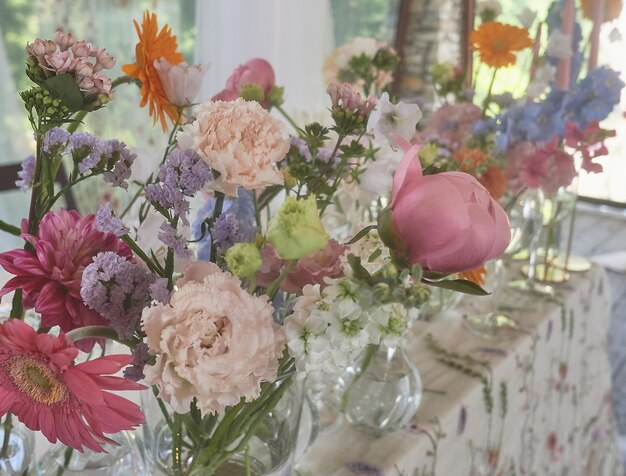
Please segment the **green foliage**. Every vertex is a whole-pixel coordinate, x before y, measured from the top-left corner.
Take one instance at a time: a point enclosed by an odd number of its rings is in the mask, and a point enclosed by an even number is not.
[[[349,42],[358,37],[370,37],[389,42],[393,42],[399,4],[399,0],[331,0],[331,5],[334,27],[335,44],[339,46]]]

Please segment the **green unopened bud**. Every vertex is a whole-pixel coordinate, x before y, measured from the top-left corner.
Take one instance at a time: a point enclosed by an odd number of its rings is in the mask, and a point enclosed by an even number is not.
[[[391,290],[390,286],[386,283],[378,283],[373,286],[373,292],[375,299],[381,302],[386,302],[389,298],[391,294]]]
[[[265,95],[263,89],[258,84],[250,83],[241,86],[239,96],[247,101],[256,101],[260,103],[264,101]]]
[[[270,89],[268,93],[268,100],[271,105],[277,106],[281,106],[284,102],[284,87],[280,87],[273,85]]]
[[[242,277],[248,277],[253,276],[262,264],[262,258],[258,249],[254,243],[237,243],[227,250],[225,257],[226,265],[233,274]]]
[[[269,242],[273,244],[278,255],[284,259],[298,259],[309,255],[314,252],[325,248],[329,238],[321,222],[318,211],[315,196],[311,195],[306,199],[297,200],[292,196],[288,197],[279,212],[269,221],[266,237]]]
[[[418,284],[412,286],[406,290],[406,295],[407,299],[411,305],[418,307],[422,305],[427,302],[430,298],[431,292],[427,286]]]
[[[396,279],[398,275],[398,268],[392,263],[388,263],[382,268],[381,273],[382,277],[386,279]]]
[[[421,148],[418,154],[421,163],[424,168],[432,165],[438,156],[439,152],[439,148],[436,144],[431,142]]]
[[[391,251],[398,255],[403,256],[406,254],[406,245],[399,233],[393,221],[392,211],[391,206],[389,206],[379,213],[377,223],[377,230],[382,241]]]

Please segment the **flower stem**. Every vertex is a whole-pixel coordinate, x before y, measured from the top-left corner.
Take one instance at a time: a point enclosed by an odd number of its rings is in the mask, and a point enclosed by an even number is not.
[[[9,411],[6,415],[5,420],[3,424],[4,434],[2,448],[0,451],[0,458],[7,458],[8,454],[10,440],[10,436],[12,428],[12,415]]]
[[[298,133],[300,136],[301,129],[290,116],[281,106],[275,105],[274,106],[283,116],[287,121]]]
[[[75,329],[74,329],[66,333],[66,337],[74,342],[77,341],[90,338],[101,338],[113,340],[131,348],[133,347],[132,342],[121,340],[115,331],[111,328],[107,326],[87,326]]]
[[[488,90],[487,94],[483,103],[483,111],[482,116],[485,117],[487,112],[487,109],[491,101],[492,95],[492,91],[495,81],[496,75],[498,71],[498,68],[494,68],[494,70]]]
[[[294,260],[290,260],[278,277],[272,282],[270,286],[267,290],[266,293],[271,301],[277,293],[281,284],[288,274],[292,272],[296,265],[299,260],[295,259]]]
[[[225,197],[224,193],[220,192],[215,192],[216,199],[212,216],[211,225],[214,226],[217,219],[222,213],[223,206]],[[215,237],[211,236],[211,262],[216,263],[217,257],[217,249],[214,238]]]
[[[63,463],[59,468],[56,474],[56,476],[62,476],[68,468],[73,452],[73,448],[68,446],[65,450],[64,455],[64,459]]]
[[[341,399],[341,409],[343,412],[347,411],[349,394],[353,387],[357,382],[363,375],[371,363],[375,355],[378,351],[380,347],[380,344],[368,344],[365,350],[360,370],[357,373],[346,389],[343,393]]]
[[[1,220],[0,221],[0,230],[15,236],[19,236],[21,233],[21,231],[19,227],[12,225]]]
[[[182,469],[182,415],[174,412],[173,419],[173,423],[172,434],[173,438],[172,443],[172,461],[174,474],[178,476],[183,474]]]

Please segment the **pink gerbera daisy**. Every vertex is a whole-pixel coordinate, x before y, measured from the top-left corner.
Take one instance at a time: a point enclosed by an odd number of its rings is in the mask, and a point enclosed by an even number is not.
[[[8,281],[0,292],[0,296],[17,289],[21,288],[34,304],[34,308],[41,316],[41,325],[45,327],[59,326],[64,333],[79,327],[91,325],[108,325],[103,317],[97,312],[85,306],[80,295],[83,270],[99,252],[112,251],[124,257],[131,257],[132,253],[126,244],[114,235],[97,231],[95,223],[95,214],[81,218],[76,212],[62,209],[58,212],[50,212],[45,215],[40,224],[37,236],[23,234],[22,237],[32,245],[32,250],[17,249],[0,254],[0,265],[15,277]],[[93,346],[93,341],[83,341],[79,347],[84,350]]]
[[[29,429],[42,432],[51,443],[59,442],[83,452],[83,446],[97,452],[104,451],[101,445],[105,443],[118,444],[103,434],[133,429],[145,421],[139,406],[119,396],[102,390],[140,390],[146,388],[129,380],[109,375],[115,373],[131,362],[131,355],[112,355],[73,365],[79,349],[64,335],[38,334],[33,328],[17,319],[11,319],[0,325],[0,417],[11,411]]]

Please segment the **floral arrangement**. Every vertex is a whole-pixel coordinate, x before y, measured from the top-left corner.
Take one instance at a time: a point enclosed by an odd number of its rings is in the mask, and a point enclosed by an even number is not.
[[[115,61],[105,51],[60,32],[53,41],[39,39],[27,47],[27,73],[37,86],[22,94],[36,138],[36,154],[24,161],[18,184],[31,194],[30,214],[20,227],[2,222],[2,230],[23,237],[25,247],[0,254],[0,265],[12,276],[0,294],[14,293],[11,317],[0,324],[0,387],[5,435],[10,431],[12,415],[53,442],[59,441],[73,450],[105,451],[115,432],[135,429],[145,421],[140,406],[110,391],[152,388],[169,435],[167,460],[158,462],[172,474],[212,474],[234,457],[249,460],[249,442],[295,381],[307,376],[314,382],[344,369],[365,345],[400,339],[434,286],[483,295],[481,287],[462,279],[443,280],[447,275],[475,268],[504,252],[511,234],[505,213],[484,187],[471,175],[423,167],[418,156],[419,147],[409,143],[421,115],[417,105],[391,101],[388,94],[363,96],[381,92],[398,57],[385,45],[343,50],[338,58],[340,81],[349,77],[357,84],[329,84],[332,126],[311,123],[299,128],[280,108],[283,94],[269,62],[256,58],[235,69],[224,89],[209,102],[193,105],[205,66],[185,64],[169,27],[158,28],[156,16],[146,12],[141,25],[134,23],[139,37],[135,63],[123,66],[126,76],[113,82],[102,73]],[[110,102],[121,83],[136,83],[141,89],[141,105],[170,135],[158,170],[143,184],[127,183],[136,156],[124,143],[77,130],[85,114]],[[85,216],[56,206],[64,191],[82,181],[98,179],[130,192],[127,209],[118,211],[105,202],[95,213]],[[363,188],[361,230],[325,227],[326,214],[341,213],[341,193],[347,188]],[[133,353],[105,355],[107,338],[127,346]],[[68,184],[59,190],[54,181],[61,167],[68,169]],[[34,309],[39,318],[31,325],[24,321],[24,309]],[[582,149],[594,132],[570,138]],[[283,114],[291,128],[268,112],[272,108]],[[193,217],[192,200],[203,202]],[[100,346],[104,357],[91,358]]]

